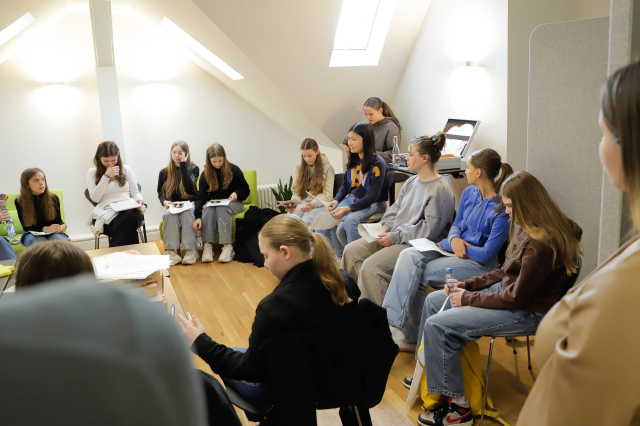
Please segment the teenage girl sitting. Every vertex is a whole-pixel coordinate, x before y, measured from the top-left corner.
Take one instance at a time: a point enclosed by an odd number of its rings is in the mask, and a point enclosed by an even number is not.
[[[170,213],[169,209],[173,202],[190,201],[194,199],[196,194],[196,183],[199,173],[199,168],[190,160],[188,144],[182,140],[172,143],[170,154],[170,162],[159,174],[157,189],[159,200],[167,210],[163,216],[164,254],[169,256],[173,265],[181,263],[188,265],[194,264],[197,260],[196,237],[193,227],[195,207],[177,214]],[[184,259],[180,256],[180,233],[182,229],[182,247],[186,252]]]
[[[33,243],[51,240],[70,240],[65,233],[67,226],[62,220],[60,210],[60,202],[57,196],[50,192],[43,171],[37,168],[30,168],[23,172],[20,179],[20,195],[15,199],[16,210],[24,232],[21,238],[21,243],[27,248]],[[33,235],[32,232],[41,232],[50,233],[50,235]]]
[[[330,211],[335,219],[343,220],[340,224],[332,229],[319,231],[333,245],[338,262],[342,258],[344,246],[360,238],[357,228],[360,223],[375,214],[384,211],[382,201],[386,198],[382,192],[387,172],[387,167],[384,161],[375,151],[373,130],[370,124],[363,122],[358,122],[351,127],[348,134],[350,153],[344,180],[334,200],[325,207],[325,211]]]
[[[325,209],[321,202],[311,197],[309,193],[321,200],[329,202],[333,199],[334,170],[325,154],[321,154],[317,143],[314,139],[307,138],[302,142],[301,149],[302,162],[295,169],[294,176],[293,195],[304,202],[296,207],[298,208],[287,208],[287,212],[302,218],[305,223],[309,226],[317,213]]]
[[[213,262],[213,254],[212,243],[216,241],[216,233],[220,235],[219,243],[223,245],[223,249],[218,261],[222,263],[231,262],[235,254],[232,245],[232,217],[243,211],[243,202],[250,194],[250,189],[240,168],[228,161],[223,146],[217,143],[210,146],[206,152],[205,172],[200,175],[198,186],[198,192],[196,197],[195,220],[193,224],[193,229],[198,230],[202,228],[202,239],[205,243],[203,252],[202,263]],[[230,199],[229,206],[205,206],[209,200]]]

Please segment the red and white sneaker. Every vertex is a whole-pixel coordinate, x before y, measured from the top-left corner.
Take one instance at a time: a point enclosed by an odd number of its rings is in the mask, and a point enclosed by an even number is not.
[[[422,426],[444,426],[457,425],[472,426],[473,422],[473,416],[468,401],[464,403],[456,402],[449,398],[447,404],[434,411],[427,412],[420,415],[417,420],[418,424]]]

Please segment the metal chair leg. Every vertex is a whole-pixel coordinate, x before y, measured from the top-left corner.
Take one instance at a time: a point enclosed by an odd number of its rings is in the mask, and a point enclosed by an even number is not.
[[[480,426],[483,426],[484,416],[485,414],[487,397],[488,393],[489,375],[491,364],[493,347],[495,339],[493,336],[490,343],[490,348],[488,356],[487,373],[486,371],[485,384],[483,394],[481,412],[481,417]]]
[[[530,349],[530,341],[529,336],[526,337],[527,341],[527,345],[528,361],[528,368],[531,372],[532,370],[531,360]]]
[[[513,354],[516,355],[517,355],[516,346],[516,338],[514,337],[511,338],[513,349]]]
[[[147,243],[148,241],[146,228],[146,224],[144,221],[142,226],[144,238],[144,243]]]
[[[95,240],[94,245],[96,250],[99,249],[99,235],[97,236],[95,236]]]

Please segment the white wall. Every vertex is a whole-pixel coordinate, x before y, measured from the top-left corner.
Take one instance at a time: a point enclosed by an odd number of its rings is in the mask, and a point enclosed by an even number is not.
[[[156,227],[161,219],[162,209],[156,194],[158,171],[168,163],[170,144],[179,139],[187,140],[192,151],[192,159],[203,168],[206,147],[215,142],[223,144],[231,161],[244,169],[257,171],[259,183],[269,183],[292,176],[294,166],[299,160],[299,140],[267,117],[180,53],[130,16],[116,14],[113,18],[114,45],[127,159],[143,188],[143,195],[149,207],[146,217],[148,227]],[[0,65],[0,132],[3,148],[10,146],[15,161],[4,161],[0,174],[2,192],[17,192],[20,173],[27,167],[38,166],[46,171],[51,187],[63,189],[69,234],[74,235],[88,233],[85,223],[91,208],[83,195],[86,184],[86,171],[91,165],[96,146],[102,139],[95,72],[93,45],[89,15],[72,13],[63,18],[34,41],[29,49],[23,50]],[[41,66],[30,64],[43,56],[43,51],[65,51],[58,56],[61,64],[78,63],[76,75],[66,86],[44,87],[39,79],[31,76],[31,70],[51,69],[51,62]],[[341,169],[341,149],[323,148],[337,170]],[[48,90],[69,93],[66,107],[57,93],[46,103],[37,95]],[[148,80],[164,80],[166,84],[144,84]]]
[[[494,149],[504,158],[507,153],[507,2],[503,0],[488,0],[481,2],[470,0],[432,0],[421,30],[396,92],[392,105],[404,128],[403,149],[413,136],[431,134],[442,130],[448,118],[471,119],[481,120],[481,124],[472,145],[471,151],[489,147]],[[466,182],[463,178],[451,182],[458,200]],[[465,60],[477,61],[477,66],[469,67],[453,64]]]

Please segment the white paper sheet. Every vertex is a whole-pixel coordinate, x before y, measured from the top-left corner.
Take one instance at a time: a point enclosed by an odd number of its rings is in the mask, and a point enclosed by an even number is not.
[[[301,204],[304,203],[300,200],[294,199],[290,200],[284,201],[277,201],[277,206],[283,206],[287,204],[295,204],[296,206]]]
[[[92,259],[97,279],[121,279],[118,277],[133,278],[140,277],[144,278],[156,271],[163,269],[169,269],[170,265],[170,261],[169,256],[161,255],[135,255],[120,252],[109,254]]]
[[[308,194],[313,198],[318,201],[324,206],[325,206],[329,203],[328,202],[318,198],[314,196],[310,193],[307,190],[307,194]]]
[[[29,231],[32,235],[37,236],[46,236],[51,235],[54,233],[41,232],[33,231]]]
[[[184,211],[191,210],[194,206],[194,204],[190,201],[186,201],[182,202],[178,202],[174,203],[170,206],[169,211],[171,214],[178,214]]]
[[[216,200],[211,200],[206,203],[204,207],[212,207],[227,206],[231,203],[229,199],[218,199]]]
[[[132,198],[123,201],[111,203],[109,204],[112,209],[117,212],[118,212],[131,209],[136,209],[142,206],[136,202],[137,201]]]
[[[315,216],[313,221],[309,226],[309,230],[323,230],[330,229],[336,226],[340,223],[340,220],[334,218],[330,213],[325,211],[321,211]]]
[[[445,251],[441,249],[433,242],[425,238],[420,239],[410,240],[409,244],[416,248],[421,252],[430,251],[437,251],[445,256],[452,257],[456,254]]]
[[[375,223],[373,224],[358,224],[358,230],[359,234],[369,243],[375,242],[379,239],[378,235],[384,233],[383,226],[379,223]]]

